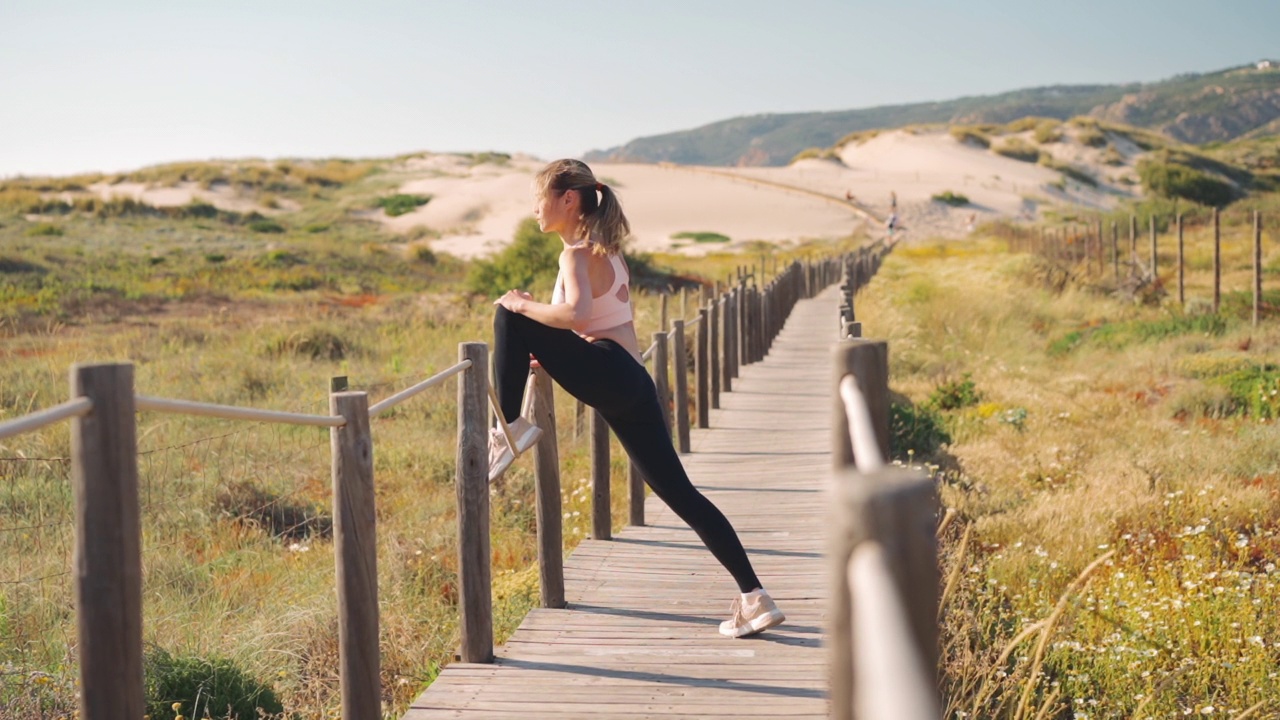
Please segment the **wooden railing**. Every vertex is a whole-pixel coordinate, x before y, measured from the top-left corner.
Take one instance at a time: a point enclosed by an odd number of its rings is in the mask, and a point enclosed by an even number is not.
[[[137,395],[132,364],[77,365],[71,369],[72,398],[61,405],[0,423],[0,441],[70,419],[75,512],[74,587],[80,667],[80,717],[86,720],[137,718],[143,716],[142,567],[135,413],[144,411],[211,416],[230,419],[330,427],[342,717],[351,720],[381,717],[376,523],[371,420],[424,391],[457,376],[457,448],[455,476],[458,524],[460,635],[459,658],[466,662],[492,662],[493,648],[487,437],[490,423],[488,344],[481,342],[461,342],[456,365],[371,405],[367,393],[346,391],[345,379],[330,386],[329,415],[310,415]],[[865,247],[859,252],[814,262],[793,262],[767,281],[753,273],[697,310],[697,315],[656,333],[643,358],[652,360],[655,383],[675,417],[669,417],[681,452],[689,452],[690,401],[696,399],[696,423],[705,428],[722,391],[730,391],[741,366],[762,359],[796,302],[841,279],[845,267],[873,251]],[[556,432],[544,432],[534,449],[538,557],[542,607],[565,607],[560,479]],[[596,412],[591,421],[593,515],[592,537],[609,540],[611,534],[608,427]],[[551,381],[544,372],[533,372],[529,411],[540,427],[555,428],[556,420]],[[630,522],[643,525],[644,481],[633,466],[629,475]],[[686,334],[696,327],[695,391],[690,393]]]
[[[831,654],[831,718],[868,720],[937,720],[941,713],[937,687],[939,579],[935,533],[938,503],[932,479],[921,471],[884,464],[889,452],[888,346],[886,342],[860,339],[861,326],[853,315],[853,298],[877,270],[885,249],[848,264],[839,316],[841,341],[834,350],[833,489],[835,513],[829,547],[831,592],[828,613]]]

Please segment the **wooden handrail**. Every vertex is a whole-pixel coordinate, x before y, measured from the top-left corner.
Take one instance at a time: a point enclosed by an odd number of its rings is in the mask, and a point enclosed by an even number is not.
[[[55,406],[0,423],[0,440],[35,431],[49,425],[74,417],[81,417],[91,412],[93,405],[90,399],[83,397],[78,397]]]
[[[184,400],[162,398],[138,395],[136,399],[136,408],[139,410],[213,417],[242,420],[311,426],[340,427],[347,422],[343,417],[302,414],[240,407]]]
[[[432,376],[369,407],[369,415],[373,417],[378,415],[421,392],[441,384],[449,378],[471,367],[470,361],[465,361],[456,364]]]

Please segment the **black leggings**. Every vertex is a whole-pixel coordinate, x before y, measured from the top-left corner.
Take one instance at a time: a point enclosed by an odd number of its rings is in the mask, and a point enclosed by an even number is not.
[[[654,492],[696,532],[715,557],[731,573],[743,594],[761,587],[738,536],[727,518],[693,486],[679,459],[666,426],[654,383],[646,371],[625,348],[610,339],[587,342],[571,330],[553,328],[499,306],[495,318],[494,362],[497,393],[504,418],[511,423],[519,414],[532,354],[546,372],[572,396],[599,411]]]

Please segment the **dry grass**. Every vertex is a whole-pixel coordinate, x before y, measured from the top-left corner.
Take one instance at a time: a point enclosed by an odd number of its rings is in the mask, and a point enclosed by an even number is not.
[[[996,242],[905,247],[892,254],[858,306],[866,335],[889,340],[892,388],[920,403],[939,385],[968,373],[984,396],[980,404],[944,414],[955,441],[936,459],[944,504],[957,512],[942,538],[948,602],[942,620],[947,718],[1063,718],[1166,717],[1199,714],[1275,716],[1280,688],[1280,536],[1280,452],[1274,421],[1245,415],[1215,418],[1179,412],[1178,394],[1214,381],[1185,371],[1190,358],[1213,356],[1223,366],[1273,363],[1280,349],[1280,323],[1273,320],[1257,330],[1232,317],[1221,334],[1128,335],[1124,342],[1082,342],[1067,353],[1050,353],[1055,340],[1074,330],[1125,321],[1130,329],[1165,321],[1176,309],[1123,304],[1098,291],[1096,280],[1069,285],[1059,293],[1041,285],[1028,257],[1008,255]],[[1002,421],[1015,409],[1026,416],[1020,424]],[[1202,371],[1214,363],[1191,363]]]

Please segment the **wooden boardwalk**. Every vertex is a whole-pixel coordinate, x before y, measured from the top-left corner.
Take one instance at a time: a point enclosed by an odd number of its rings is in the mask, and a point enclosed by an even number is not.
[[[800,300],[764,361],[746,366],[711,415],[711,430],[692,430],[692,453],[682,457],[694,483],[726,514],[737,529],[759,575],[788,618],[784,625],[754,637],[734,640],[718,635],[717,624],[727,618],[737,587],[689,528],[654,496],[646,501],[647,526],[625,528],[611,541],[584,540],[565,561],[567,609],[534,609],[490,664],[453,663],[413,704],[404,719],[469,718],[559,719],[752,717],[759,718],[827,717],[827,651],[822,643],[828,572],[823,561],[829,505],[825,489],[829,476],[832,403],[832,346],[836,340],[838,289],[833,286],[811,300]]]

